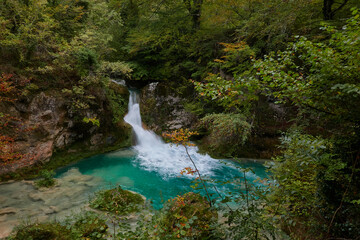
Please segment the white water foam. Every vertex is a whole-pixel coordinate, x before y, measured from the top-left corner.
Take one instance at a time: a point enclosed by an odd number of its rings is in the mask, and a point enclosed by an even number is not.
[[[145,170],[158,172],[164,179],[179,176],[181,171],[185,168],[188,167],[194,168],[188,157],[184,147],[182,146],[177,146],[170,144],[164,143],[161,138],[151,131],[145,130],[142,126],[139,103],[139,97],[137,93],[133,91],[130,91],[130,95],[128,113],[125,117],[124,120],[132,126],[134,131],[137,143],[134,148],[138,153],[137,158],[138,164]],[[197,147],[188,147],[188,150],[198,169],[202,175],[212,176],[214,174],[213,170],[221,168],[221,166],[219,162],[208,155],[202,155],[197,153],[198,149]]]

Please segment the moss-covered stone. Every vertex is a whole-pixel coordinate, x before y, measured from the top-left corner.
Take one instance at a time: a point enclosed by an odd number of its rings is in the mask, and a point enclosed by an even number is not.
[[[102,190],[96,193],[94,198],[90,202],[90,206],[93,208],[114,213],[121,215],[124,215],[141,210],[143,207],[145,202],[143,197],[141,195],[124,190],[119,186],[115,188],[108,190]]]
[[[15,230],[16,232],[13,236],[9,237],[9,240],[33,240],[31,239],[38,240],[73,240],[75,236],[72,234],[71,230],[70,230],[64,226],[63,226],[58,223],[33,223],[35,224],[22,225],[20,226]]]
[[[187,93],[186,85],[172,82],[155,82],[157,83],[152,83],[142,89],[141,93],[140,102],[141,114],[143,122],[147,125],[147,127],[159,134],[165,131],[169,131],[181,128],[188,128],[197,121],[196,115],[185,109],[184,104],[191,95]]]

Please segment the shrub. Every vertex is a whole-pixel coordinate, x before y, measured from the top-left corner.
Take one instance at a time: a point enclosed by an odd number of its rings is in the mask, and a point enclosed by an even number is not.
[[[35,184],[38,188],[43,187],[51,187],[55,185],[56,181],[53,177],[54,177],[55,174],[54,171],[42,170],[40,173],[41,179],[37,180],[35,183]]]
[[[74,238],[70,230],[63,226],[58,223],[37,223],[33,224],[24,224],[19,226],[15,229],[16,233],[16,234],[10,237],[9,240],[65,240],[73,240]]]
[[[230,156],[234,155],[236,153],[237,147],[242,146],[246,141],[251,132],[251,125],[246,121],[246,117],[241,114],[211,114],[201,119],[201,127],[206,129],[209,133],[207,140],[209,142],[208,147],[210,151],[218,155],[224,155],[226,154]]]
[[[72,224],[72,231],[75,232],[80,239],[90,239],[94,240],[97,239],[102,240],[106,239],[106,234],[108,227],[106,224],[106,220],[97,214],[93,212],[89,211],[86,211],[85,213],[75,216],[69,221],[74,220],[76,221]]]
[[[162,213],[158,219],[155,232],[155,235],[160,236],[160,239],[177,239],[181,238],[200,239],[207,239],[211,236],[212,227],[211,225],[217,221],[217,213],[211,208],[209,203],[205,198],[198,194],[191,192],[189,192],[183,195],[178,196],[168,201],[162,210]]]
[[[96,193],[94,198],[90,202],[90,206],[93,208],[118,214],[123,215],[134,212],[139,211],[144,203],[144,199],[139,195],[123,189],[119,186],[109,190],[103,190]]]
[[[344,177],[343,170],[346,166],[336,155],[332,153],[332,145],[331,141],[305,134],[298,131],[291,131],[281,139],[283,150],[282,155],[276,157],[272,163],[271,170],[272,176],[276,184],[271,185],[269,201],[269,209],[276,217],[285,229],[295,236],[304,236],[309,235],[311,239],[320,239],[326,236],[326,226],[329,224],[327,218],[331,218],[331,210],[327,209],[328,204],[322,195],[322,187],[325,181],[329,181],[334,184],[336,180],[346,184]]]

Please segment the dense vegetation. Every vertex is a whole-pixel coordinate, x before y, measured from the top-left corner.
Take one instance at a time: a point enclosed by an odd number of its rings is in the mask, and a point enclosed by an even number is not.
[[[46,90],[65,95],[68,100],[68,110],[76,115],[79,122],[99,126],[99,119],[85,114],[84,110],[94,108],[100,91],[105,91],[116,122],[125,112],[125,100],[118,97],[109,87],[109,77],[124,78],[133,84],[141,86],[152,81],[177,82],[179,90],[187,94],[187,107],[201,119],[196,128],[211,141],[210,150],[222,156],[242,156],[237,149],[245,144],[257,131],[259,106],[265,101],[278,107],[291,109],[286,132],[281,133],[280,152],[269,165],[273,180],[266,193],[255,189],[239,200],[247,202],[243,208],[229,213],[229,231],[222,227],[212,226],[204,233],[197,231],[217,214],[203,210],[204,219],[186,219],[197,227],[177,223],[188,210],[177,204],[180,198],[175,199],[157,221],[162,225],[171,224],[172,230],[152,230],[154,239],[188,238],[193,239],[213,239],[225,237],[240,239],[279,238],[285,234],[294,239],[357,239],[360,235],[360,114],[358,106],[360,102],[360,4],[358,0],[292,0],[119,0],[0,0],[0,104],[7,106],[21,96]],[[20,132],[29,130],[21,126],[21,121],[3,110],[0,114],[0,157],[1,165],[23,158],[21,154],[13,151],[13,144]],[[28,231],[55,233],[60,232],[74,234],[58,225],[58,230],[48,230],[49,225],[26,225]],[[202,209],[207,201],[189,193],[184,204]],[[17,239],[22,239],[23,229]]]
[[[140,195],[124,190],[120,187],[116,188],[97,192],[95,198],[90,202],[90,206],[95,209],[116,213],[120,215],[129,214],[127,213],[135,212],[140,210],[144,204],[144,199]]]

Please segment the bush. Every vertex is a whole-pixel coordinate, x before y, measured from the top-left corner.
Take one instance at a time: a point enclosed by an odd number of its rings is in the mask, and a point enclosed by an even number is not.
[[[213,239],[213,232],[215,228],[218,216],[216,211],[212,208],[207,200],[200,195],[192,192],[189,192],[185,194],[169,200],[165,203],[163,208],[151,217],[148,213],[139,216],[136,229],[132,230],[127,224],[120,224],[120,231],[117,236],[121,239],[161,240],[182,239]]]
[[[272,177],[275,181],[271,187],[268,205],[270,211],[286,230],[294,236],[307,236],[312,239],[321,239],[327,235],[327,227],[329,224],[327,218],[330,219],[333,213],[327,209],[328,204],[323,197],[322,192],[322,188],[324,181],[329,181],[333,183],[340,181],[346,183],[343,172],[346,165],[332,153],[332,145],[331,141],[305,134],[298,131],[291,131],[282,138],[282,155],[275,158],[271,165],[271,169]]]
[[[84,76],[88,75],[90,71],[95,70],[98,66],[98,58],[97,53],[93,50],[85,47],[78,49],[75,53],[74,51],[74,56],[77,61],[77,69],[79,73],[80,76]]]
[[[51,187],[55,185],[56,181],[53,177],[54,177],[55,174],[54,171],[42,170],[40,173],[40,175],[42,178],[36,181],[35,184],[38,188],[43,187]]]
[[[191,192],[189,192],[181,196],[178,196],[168,201],[167,203],[161,211],[162,213],[158,218],[155,233],[155,235],[160,236],[160,239],[177,239],[181,238],[200,239],[208,239],[211,235],[212,227],[211,225],[217,221],[217,212],[210,208],[209,202],[205,198],[198,194]]]
[[[73,217],[69,220],[75,220],[75,221],[72,225],[72,231],[76,233],[77,236],[81,239],[90,239],[94,240],[97,239],[102,240],[106,239],[106,234],[108,227],[106,224],[106,220],[101,217],[97,214],[93,212],[88,211],[84,213]]]
[[[124,190],[119,186],[115,188],[108,190],[103,190],[96,193],[94,198],[90,202],[90,206],[93,208],[118,214],[123,215],[134,212],[139,211],[144,203],[145,202],[141,195],[130,192],[131,191]]]
[[[214,154],[219,155],[226,155],[230,157],[233,155],[236,155],[237,148],[245,143],[247,139],[251,132],[251,125],[246,121],[246,117],[242,114],[211,114],[201,119],[201,123],[200,127],[205,128],[208,132],[208,136],[206,140],[208,142],[207,146],[208,150]]]
[[[65,240],[71,240],[76,239],[73,235],[70,230],[63,226],[58,223],[36,223],[34,224],[25,224],[21,225],[15,229],[16,233],[16,234],[10,237],[9,240]]]

